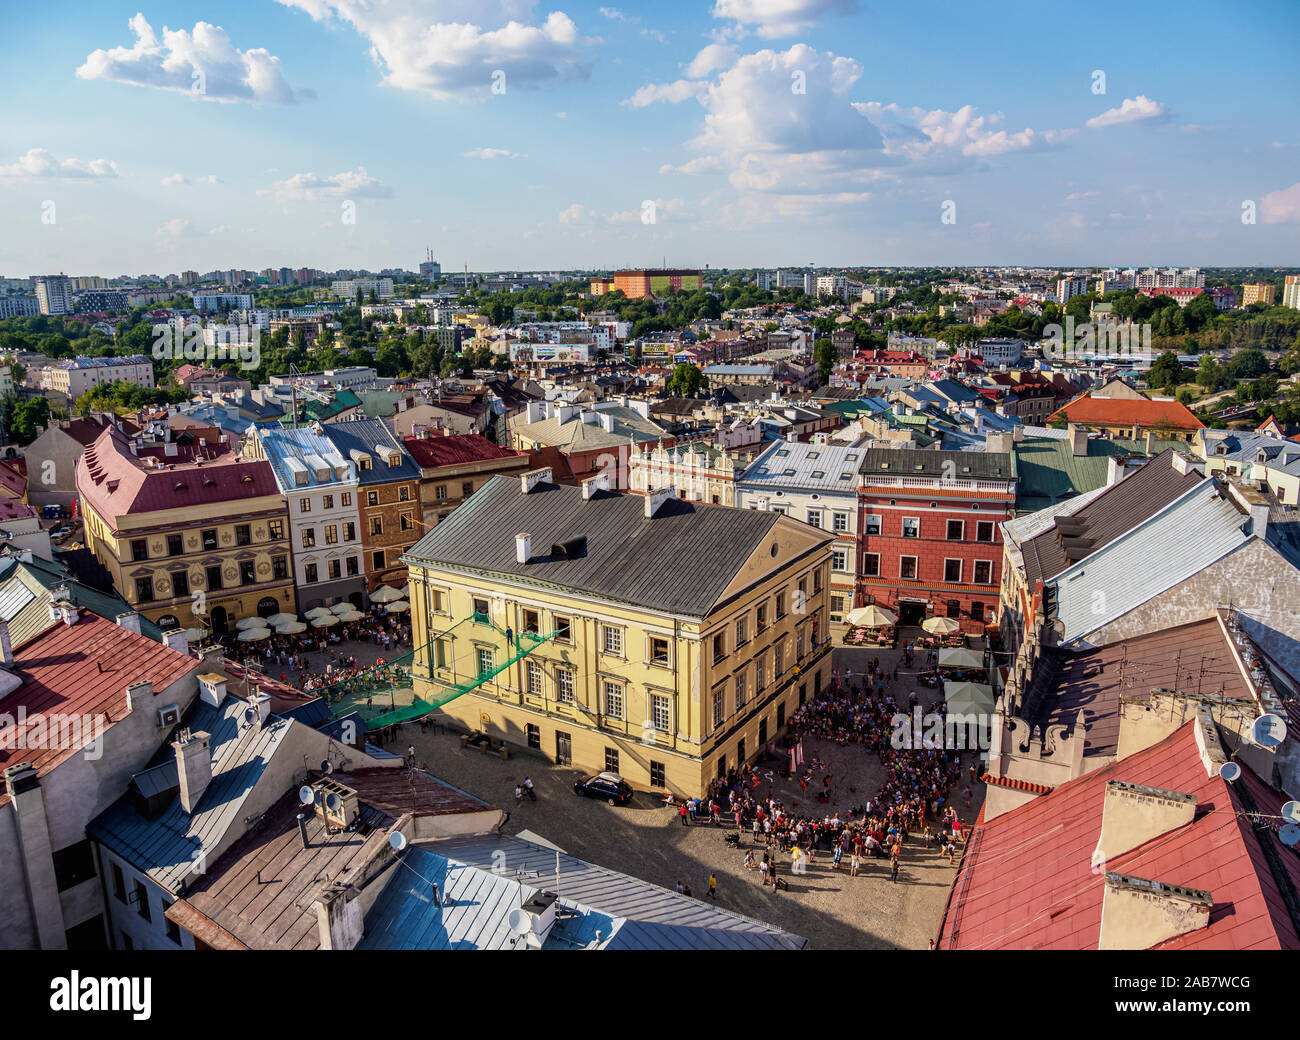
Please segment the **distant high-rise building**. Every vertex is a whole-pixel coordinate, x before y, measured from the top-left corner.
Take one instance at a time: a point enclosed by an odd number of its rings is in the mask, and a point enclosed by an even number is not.
[[[431,249],[426,248],[426,260],[419,264],[419,272],[421,277],[433,280],[441,276],[441,264],[433,258]]]
[[[1086,295],[1088,291],[1088,281],[1086,277],[1078,276],[1072,276],[1058,280],[1056,294],[1058,303],[1063,306],[1076,296]]]
[[[1274,305],[1276,298],[1276,287],[1270,283],[1249,283],[1243,285],[1241,306],[1246,307],[1257,302],[1270,306]]]
[[[40,313],[46,315],[63,315],[72,313],[71,287],[71,278],[61,275],[39,277],[36,281],[36,292]]]
[[[1300,275],[1289,275],[1285,277],[1282,305],[1291,308],[1300,309]]]

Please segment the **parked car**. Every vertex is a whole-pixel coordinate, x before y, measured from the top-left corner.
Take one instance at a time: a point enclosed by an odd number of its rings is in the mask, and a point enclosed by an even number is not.
[[[620,775],[610,772],[603,772],[575,782],[574,789],[577,794],[589,797],[605,799],[612,805],[623,805],[631,800],[634,792],[630,786]]]

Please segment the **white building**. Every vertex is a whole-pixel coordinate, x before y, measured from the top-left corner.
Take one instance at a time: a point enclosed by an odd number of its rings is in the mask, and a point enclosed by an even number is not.
[[[976,352],[983,357],[986,367],[993,368],[1003,365],[1015,365],[1020,361],[1023,350],[1023,344],[1018,338],[981,340],[976,348]]]
[[[56,361],[42,367],[40,389],[60,392],[75,401],[88,391],[101,384],[123,381],[147,388],[155,386],[152,362],[142,354],[121,357],[77,358]]]
[[[372,292],[381,300],[391,299],[394,294],[392,278],[356,278],[344,280],[337,280],[331,283],[331,291],[334,295],[350,300],[354,300],[359,289],[362,293],[364,299],[369,299]]]
[[[209,313],[219,313],[230,310],[239,309],[251,309],[254,305],[254,297],[250,294],[216,293],[214,294],[194,294],[193,299],[194,309],[202,314]]]
[[[1088,281],[1086,277],[1080,276],[1072,276],[1058,280],[1056,291],[1056,297],[1059,304],[1063,306],[1076,296],[1088,295]]]
[[[37,297],[24,295],[0,295],[0,319],[19,316],[33,316],[40,312],[39,301]]]
[[[38,277],[35,287],[39,310],[42,315],[62,315],[71,314],[73,309],[71,296],[72,288],[71,278],[61,275]]]

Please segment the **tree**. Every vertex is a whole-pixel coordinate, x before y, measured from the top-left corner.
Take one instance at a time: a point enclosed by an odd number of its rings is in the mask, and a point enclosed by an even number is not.
[[[1177,355],[1171,351],[1167,351],[1159,356],[1153,363],[1147,375],[1147,384],[1156,389],[1167,389],[1176,387],[1178,383],[1184,381],[1182,368]]]
[[[39,433],[37,427],[48,427],[50,420],[50,413],[48,401],[42,395],[22,402],[11,408],[10,432],[13,439],[23,446],[32,442]]]
[[[827,385],[837,360],[836,350],[832,340],[828,338],[823,338],[817,341],[814,354],[818,367],[819,385]]]
[[[672,374],[666,384],[667,391],[673,395],[683,397],[696,397],[703,386],[705,381],[702,371],[693,364],[683,362],[676,365]]]

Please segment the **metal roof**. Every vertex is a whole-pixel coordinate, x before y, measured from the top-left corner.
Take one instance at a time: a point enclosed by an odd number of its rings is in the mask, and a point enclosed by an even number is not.
[[[579,488],[541,482],[528,494],[522,494],[519,479],[495,476],[410,549],[405,558],[413,562],[448,566],[502,576],[515,581],[544,583],[669,613],[703,618],[752,553],[767,537],[775,536],[778,514],[669,499],[652,519],[644,517],[645,496],[599,492],[584,502]],[[517,563],[515,534],[531,533],[532,557],[527,564]],[[551,552],[552,547],[585,536],[585,551],[572,558]]]
[[[769,487],[785,488],[843,494],[856,498],[858,479],[857,470],[865,454],[866,448],[804,442],[779,441],[774,443],[761,453],[740,477],[739,484],[747,490],[760,491]]]
[[[1015,479],[1014,457],[1008,453],[990,452],[871,448],[866,450],[859,471],[863,476],[920,477],[947,477],[960,480],[974,479],[1007,481]]]
[[[419,480],[420,467],[402,447],[384,422],[378,419],[366,419],[325,425],[325,435],[344,458],[351,458],[354,451],[370,455],[370,469],[356,469],[357,478],[362,487],[401,481]],[[401,460],[397,466],[389,466],[386,456],[395,451]]]

